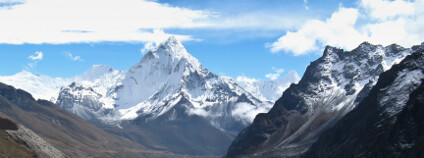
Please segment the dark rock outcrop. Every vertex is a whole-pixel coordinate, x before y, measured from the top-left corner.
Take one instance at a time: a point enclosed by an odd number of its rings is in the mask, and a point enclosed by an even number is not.
[[[336,125],[325,132],[303,157],[314,157],[318,158],[335,157],[382,157],[386,158],[397,157],[424,157],[424,84],[422,80],[424,77],[424,52],[418,51],[407,57],[399,64],[394,66],[388,71],[383,73],[369,94],[358,106],[339,121]]]
[[[374,45],[364,42],[357,48],[351,51],[345,51],[332,47],[327,46],[322,57],[313,62],[308,66],[304,75],[298,84],[291,85],[276,102],[272,109],[267,114],[258,114],[252,124],[240,133],[230,147],[227,153],[226,157],[298,157],[305,153],[316,140],[321,136],[322,132],[331,127],[347,113],[356,107],[369,94],[371,89],[376,83],[381,73],[390,69],[393,64],[403,59],[413,51],[420,50],[423,46],[415,46],[411,49],[406,49],[394,44],[384,47],[378,45]]]

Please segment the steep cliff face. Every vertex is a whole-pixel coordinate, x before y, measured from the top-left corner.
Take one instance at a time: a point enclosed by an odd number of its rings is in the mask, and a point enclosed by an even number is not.
[[[372,45],[365,42],[355,49],[351,51],[345,51],[332,47],[326,47],[323,56],[309,65],[304,75],[298,84],[292,85],[284,92],[282,97],[278,99],[273,107],[268,113],[257,115],[252,125],[242,131],[237,137],[228,150],[227,157],[292,157],[302,155],[316,141],[324,130],[332,126],[347,113],[356,107],[361,100],[367,96],[370,90],[375,84],[381,73],[390,69],[392,65],[398,63],[414,50],[422,49],[422,46],[417,46],[410,49],[406,49],[394,44],[386,47],[378,45]]]
[[[424,85],[422,81],[424,78],[424,52],[418,51],[407,57],[398,65],[393,66],[389,71],[383,73],[376,84],[365,99],[352,111],[340,120],[334,127],[327,130],[311,148],[304,157],[401,157],[424,157],[424,109]]]

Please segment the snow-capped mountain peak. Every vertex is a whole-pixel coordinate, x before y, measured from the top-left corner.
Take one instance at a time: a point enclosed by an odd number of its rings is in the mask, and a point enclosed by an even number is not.
[[[106,67],[102,66],[99,71],[98,65],[88,72],[98,73],[96,72],[106,73],[102,77],[86,84],[82,83],[62,89],[58,100],[58,104],[77,114],[86,119],[98,119],[107,124],[119,121],[140,119],[148,121],[157,119],[171,111],[179,111],[180,115],[190,116],[195,115],[207,118],[213,126],[223,131],[229,131],[234,134],[249,124],[257,113],[268,111],[271,105],[269,101],[258,98],[242,88],[231,79],[217,76],[208,70],[203,68],[198,60],[189,54],[181,43],[177,41],[173,36],[150,51],[137,63],[127,71],[119,73]],[[246,111],[242,107],[250,107],[250,111]],[[73,100],[77,102],[68,102]],[[179,119],[175,118],[172,114],[172,118]]]
[[[115,71],[111,66],[103,65],[93,65],[89,70],[80,75],[76,77],[78,79],[76,80],[81,80],[81,81],[85,80],[89,81],[93,81],[99,78],[105,74],[108,73]]]
[[[169,39],[162,43],[157,47],[151,50],[136,64],[128,70],[123,81],[123,87],[117,90],[118,97],[117,103],[119,109],[126,109],[134,106],[141,102],[145,101],[167,83],[168,85],[172,81],[175,86],[181,84],[183,75],[195,71],[200,72],[204,71],[199,61],[188,53],[182,44],[173,37],[171,36]]]
[[[201,140],[215,139],[220,141],[207,141],[215,145],[208,143],[201,147],[195,146],[199,143],[178,145],[179,150],[183,150],[195,148],[195,152],[210,154],[211,147],[217,150],[213,151],[222,155],[231,138],[251,123],[256,114],[266,112],[271,108],[271,102],[266,99],[259,98],[243,88],[230,78],[216,75],[203,67],[198,60],[188,53],[184,46],[173,37],[170,38],[151,50],[137,63],[126,71],[114,70],[111,66],[95,65],[89,70],[80,75],[70,79],[62,86],[49,88],[55,92],[48,95],[58,95],[56,103],[63,108],[87,120],[109,127],[118,127],[123,130],[137,128],[150,132],[152,136],[146,135],[149,139],[162,139],[161,133],[165,131],[173,134],[171,141],[178,142],[199,141],[191,138],[195,135],[200,134]],[[35,94],[44,94],[44,91],[29,91]],[[24,87],[36,90],[38,87],[25,85]],[[161,145],[174,148],[176,147],[166,143]],[[40,78],[31,74],[29,78]],[[45,83],[41,80],[37,84]]]
[[[71,79],[55,78],[43,75],[35,75],[30,72],[24,70],[14,75],[10,76],[0,76],[0,82],[7,84],[12,85],[16,87],[27,91],[31,93],[35,99],[42,99],[54,101],[56,100],[58,93],[61,87],[65,86],[72,82]]]
[[[261,80],[249,78],[241,76],[237,77],[236,82],[247,91],[254,95],[256,97],[265,100],[275,101],[276,100],[283,94],[284,90],[288,88],[292,83],[297,83],[300,79],[300,77],[296,71],[289,71],[285,76],[279,79],[273,80]]]
[[[329,46],[326,47],[322,57],[311,63],[307,68],[301,80],[296,84],[285,90],[281,98],[277,100],[272,109],[266,114],[258,115],[252,125],[240,134],[229,150],[229,154],[254,154],[267,152],[281,156],[294,155],[300,154],[308,149],[310,144],[316,140],[319,134],[357,106],[377,82],[379,75],[401,61],[415,49],[420,49],[417,47],[411,49],[403,48],[394,44],[385,47],[364,42],[355,49],[349,51]],[[258,132],[258,128],[264,129]]]
[[[151,50],[143,57],[139,63],[134,66],[135,67],[139,66],[154,59],[155,59],[163,64],[170,63],[168,64],[175,65],[182,60],[186,60],[190,65],[193,65],[193,67],[199,70],[201,69],[201,65],[199,61],[187,52],[183,45],[173,36],[170,36],[167,40],[163,42],[156,47]]]

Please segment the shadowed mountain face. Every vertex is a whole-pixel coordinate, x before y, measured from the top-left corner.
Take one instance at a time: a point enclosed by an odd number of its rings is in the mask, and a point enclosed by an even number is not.
[[[18,126],[15,123],[8,119],[4,118],[0,118],[0,130],[18,130]]]
[[[52,144],[67,155],[69,156],[82,157],[81,153],[84,152],[93,157],[154,157],[179,156],[170,154],[148,150],[144,147],[125,138],[110,134],[89,123],[75,115],[48,101],[42,100],[35,101],[30,94],[22,90],[16,89],[10,86],[0,83],[0,109],[1,113],[15,120],[36,133],[37,134],[43,137],[43,139]],[[2,125],[9,123],[6,121],[1,121]],[[6,127],[14,128],[13,124]]]
[[[424,52],[420,51],[412,54],[404,59],[399,65],[395,65],[392,69],[382,74],[379,79],[376,85],[365,99],[359,104],[357,108],[350,112],[333,127],[326,131],[320,138],[311,148],[304,157],[382,157],[386,158],[395,157],[424,157],[424,84],[422,80],[424,77]]]
[[[142,117],[137,118],[137,119],[121,123],[122,128],[104,127],[105,130],[118,135],[121,135],[155,150],[163,150],[181,154],[200,155],[204,156],[211,155],[224,155],[224,152],[235,137],[219,130],[210,124],[208,120],[200,116],[194,115],[188,115],[185,111],[185,106],[190,105],[186,99],[182,98],[170,111],[153,120],[147,120]]]
[[[253,123],[239,134],[228,150],[227,157],[297,157],[305,153],[314,142],[319,138],[323,131],[331,127],[346,114],[356,107],[369,93],[371,89],[376,83],[381,73],[388,70],[395,64],[400,62],[413,51],[422,50],[423,46],[415,46],[410,49],[406,49],[394,44],[386,47],[378,45],[372,45],[366,42],[350,52],[328,46],[325,50],[323,56],[309,65],[304,75],[298,84],[292,85],[287,89],[269,112],[265,114],[258,114]]]

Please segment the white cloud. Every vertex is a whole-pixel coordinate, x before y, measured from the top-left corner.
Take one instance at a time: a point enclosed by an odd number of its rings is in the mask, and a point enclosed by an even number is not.
[[[34,61],[37,60],[42,60],[43,58],[43,53],[39,51],[36,52],[32,55],[31,55],[27,58]]]
[[[33,61],[27,64],[29,66],[25,69],[33,69],[37,64],[37,62],[42,60],[43,58],[43,53],[40,51],[35,52],[33,55],[28,56],[28,60],[29,59]]]
[[[0,0],[0,3],[23,3],[26,1],[24,0]]]
[[[274,73],[270,73],[265,75],[265,77],[269,78],[270,80],[274,80],[278,79],[278,78],[281,74],[282,73],[284,72],[284,69],[278,69],[274,67],[271,68],[274,70]]]
[[[139,0],[124,0],[120,1],[112,0],[28,0],[24,3],[5,10],[0,10],[0,21],[3,23],[0,26],[0,43],[20,44],[25,43],[32,43],[36,44],[47,43],[56,43],[54,44],[77,42],[92,42],[113,41],[140,42],[163,41],[170,35],[163,32],[161,28],[191,28],[204,26],[208,25],[203,20],[212,14],[206,11],[185,9],[186,8],[173,7],[155,2]],[[178,39],[183,41],[193,39],[189,36],[181,35],[176,35]],[[143,29],[154,29],[156,31],[143,31]]]
[[[238,76],[236,79],[237,82],[248,83],[254,83],[258,81],[257,79],[251,78],[244,76]]]
[[[68,52],[65,54],[70,60],[75,61],[80,61],[80,62],[84,60],[79,56],[73,56],[72,53]]]
[[[352,48],[363,41],[362,35],[355,30],[354,25],[358,17],[358,13],[356,9],[340,8],[337,12],[333,13],[331,17],[325,21],[315,20],[310,20],[296,32],[287,32],[287,34],[278,39],[279,40],[266,46],[271,48],[271,52],[284,51],[294,53],[292,54],[296,56],[305,54],[314,51],[320,50],[319,43],[327,44],[340,47],[348,48]]]
[[[300,28],[293,32],[289,31],[275,42],[266,44],[266,47],[270,48],[273,53],[283,51],[297,56],[319,51],[326,45],[330,45],[350,50],[356,47],[364,41],[368,41],[374,44],[388,45],[394,43],[400,44],[405,47],[409,47],[415,44],[418,44],[424,41],[424,36],[419,36],[424,33],[424,12],[419,9],[423,7],[424,0],[419,0],[414,2],[398,0],[393,1],[381,0],[362,0],[357,8],[347,8],[341,7],[326,20],[310,20]]]
[[[186,110],[187,114],[192,115],[196,115],[200,116],[207,117],[211,116],[211,114],[203,109],[201,108],[188,108],[188,110]]]
[[[148,42],[144,44],[144,46],[140,51],[142,54],[143,56],[145,54],[150,50],[156,47],[156,43],[152,42]]]
[[[241,121],[245,124],[247,125],[253,122],[254,119],[257,114],[261,113],[265,113],[269,111],[270,107],[255,106],[251,104],[243,102],[239,103],[238,102],[235,106],[235,109],[231,112],[232,116]]]
[[[0,0],[0,10],[3,10],[12,9],[14,6],[19,5],[25,2],[25,0]]]
[[[260,10],[262,11],[253,11],[246,13],[239,14],[233,15],[220,15],[217,13],[211,17],[207,20],[208,24],[205,28],[222,29],[233,29],[256,30],[283,30],[293,28],[300,25],[304,22],[305,17],[301,15],[294,16],[289,13],[272,11],[266,11]]]
[[[34,44],[51,43],[56,44],[86,42],[102,42],[106,41],[121,42],[138,42],[145,43],[152,42],[157,43],[166,39],[171,35],[175,35],[180,41],[195,40],[191,35],[173,34],[165,33],[163,29],[188,29],[195,28],[210,29],[265,30],[282,30],[295,27],[303,23],[306,15],[291,16],[294,14],[286,13],[280,10],[258,10],[234,14],[213,12],[206,10],[196,10],[172,6],[154,1],[144,0],[123,0],[119,1],[115,0],[14,0],[12,1],[20,4],[6,9],[0,9],[0,21],[3,23],[0,26],[0,43],[15,44],[31,43]]]
[[[414,4],[408,1],[398,0],[391,1],[383,0],[362,0],[360,3],[361,7],[365,8],[372,18],[381,19],[383,20],[388,18],[392,18],[398,16],[409,15],[413,15],[415,11],[414,12],[415,9]]]

